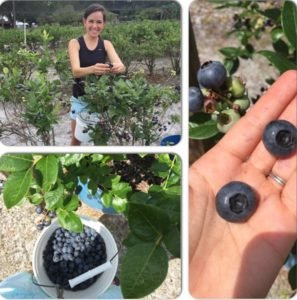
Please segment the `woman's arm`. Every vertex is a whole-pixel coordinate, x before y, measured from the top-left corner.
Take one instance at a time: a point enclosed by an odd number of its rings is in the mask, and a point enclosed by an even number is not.
[[[111,69],[111,72],[114,73],[124,73],[126,70],[126,68],[122,62],[115,49],[111,42],[107,40],[104,40],[104,44],[107,54],[109,60],[113,66]]]
[[[79,52],[80,47],[78,42],[76,39],[72,39],[69,43],[68,48],[69,55],[72,72],[74,78],[80,78],[91,74],[100,75],[106,73],[108,73],[110,69],[109,68],[108,64],[97,64],[87,67],[80,67]]]

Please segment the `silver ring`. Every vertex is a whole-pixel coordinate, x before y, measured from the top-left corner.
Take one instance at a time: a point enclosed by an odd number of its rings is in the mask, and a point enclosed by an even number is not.
[[[268,177],[272,178],[275,182],[282,186],[284,186],[286,183],[286,181],[280,177],[272,173],[269,173]]]

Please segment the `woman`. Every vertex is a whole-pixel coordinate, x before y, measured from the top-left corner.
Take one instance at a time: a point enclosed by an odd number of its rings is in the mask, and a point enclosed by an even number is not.
[[[104,40],[100,36],[105,27],[106,15],[104,7],[98,4],[91,4],[86,10],[83,18],[83,22],[85,30],[85,34],[77,39],[70,40],[68,48],[72,72],[75,82],[73,86],[73,94],[71,98],[71,107],[70,116],[72,120],[71,126],[72,132],[72,136],[71,145],[80,145],[80,141],[77,140],[74,135],[76,124],[76,117],[88,104],[80,99],[84,94],[84,90],[82,78],[90,74],[100,75],[110,73],[115,74],[125,72],[125,67],[122,62],[110,41]],[[108,59],[110,63],[106,63],[107,59]]]

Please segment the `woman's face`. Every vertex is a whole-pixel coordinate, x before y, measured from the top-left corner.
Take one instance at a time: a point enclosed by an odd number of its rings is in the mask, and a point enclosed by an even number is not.
[[[91,37],[96,37],[101,34],[101,33],[103,30],[105,25],[102,12],[98,11],[91,14],[85,19],[83,19],[84,26],[87,34]]]

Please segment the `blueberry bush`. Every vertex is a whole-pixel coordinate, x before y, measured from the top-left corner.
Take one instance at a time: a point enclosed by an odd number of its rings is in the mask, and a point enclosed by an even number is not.
[[[126,144],[133,145],[136,143],[143,145],[149,145],[159,140],[162,134],[166,132],[169,127],[179,120],[179,115],[171,114],[171,118],[164,123],[164,117],[170,107],[178,102],[180,97],[178,92],[174,88],[158,85],[150,84],[143,75],[136,73],[130,77],[124,76],[114,76],[106,75],[99,78],[95,76],[91,76],[85,80],[85,92],[84,99],[88,104],[87,110],[91,113],[99,113],[99,122],[94,126],[89,126],[89,133],[95,145],[115,144],[120,145]]]
[[[140,22],[122,23],[107,27],[103,37],[112,37],[112,41],[127,68],[126,79],[111,76],[110,80],[102,79],[102,85],[107,84],[122,95],[118,96],[107,93],[111,104],[104,116],[103,123],[107,125],[102,129],[98,123],[93,138],[94,144],[106,144],[111,130],[116,143],[120,144],[133,144],[136,140],[141,144],[149,144],[153,142],[173,124],[179,122],[179,118],[173,114],[171,119],[164,123],[160,117],[152,113],[160,113],[161,118],[170,106],[165,103],[172,105],[178,102],[179,96],[169,86],[175,84],[169,83],[176,81],[180,71],[180,33],[179,22],[166,20],[162,21],[151,21],[147,20]],[[60,116],[69,108],[69,100],[72,92],[71,88],[73,83],[67,50],[67,44],[70,39],[82,35],[82,27],[47,25],[36,28],[30,28],[27,33],[27,41],[25,45],[20,29],[1,30],[0,43],[0,104],[4,113],[4,117],[0,122],[0,136],[8,139],[12,135],[17,136],[28,145],[56,145],[55,125],[59,123]],[[170,58],[172,72],[162,71],[165,88],[153,83],[149,83],[157,65],[156,60],[164,57]],[[153,105],[153,109],[149,110],[149,114],[140,109],[141,104],[148,106]],[[133,72],[145,74],[142,79],[136,79]],[[137,96],[133,88],[140,92],[141,88],[148,92]],[[119,132],[115,132],[116,122],[121,122]],[[129,105],[125,108],[124,101],[130,96]],[[134,71],[128,71],[133,60],[134,66]],[[152,39],[158,47],[150,47]],[[143,72],[143,66],[147,67],[147,75]],[[90,85],[90,94],[95,93]],[[104,111],[98,106],[98,112]],[[126,88],[127,95],[123,96]],[[124,117],[123,112],[129,113]],[[149,132],[152,128],[156,132]],[[98,137],[101,132],[102,136]]]
[[[126,217],[129,227],[129,234],[123,243],[126,248],[125,255],[122,259],[120,276],[122,292],[125,298],[138,298],[146,296],[155,290],[165,279],[168,269],[168,260],[173,257],[180,257],[180,229],[181,161],[178,156],[166,154],[144,155],[98,154],[6,154],[0,158],[0,169],[7,177],[3,190],[3,200],[6,207],[10,208],[28,201],[35,206],[36,213],[42,216],[36,227],[40,230],[51,223],[52,218],[57,217],[61,227],[72,232],[83,232],[82,222],[76,211],[80,204],[78,179],[83,183],[88,183],[88,188],[91,194],[96,194],[98,187],[102,190],[102,201],[104,206],[113,208]],[[148,185],[147,191],[141,191],[137,189],[137,182],[146,181]]]
[[[236,77],[234,74],[240,67],[240,61],[243,59],[253,59],[257,55],[262,55],[281,73],[291,69],[296,69],[297,25],[296,19],[297,11],[296,4],[291,1],[284,1],[283,5],[273,5],[262,10],[260,3],[252,1],[242,1],[232,0],[228,1],[214,0],[210,0],[211,3],[218,4],[217,9],[234,8],[239,12],[234,14],[233,19],[233,27],[230,31],[226,33],[226,37],[234,35],[240,44],[236,47],[225,47],[217,50],[224,57],[221,62],[202,62],[201,68],[197,72],[197,76],[199,87],[190,87],[189,96],[189,105],[191,109],[190,124],[189,123],[190,130],[189,134],[191,139],[203,140],[211,139],[215,142],[235,124],[245,112],[257,99],[250,99],[249,94],[240,78]],[[270,34],[272,50],[258,50],[252,45],[255,41],[261,39],[265,34]],[[273,83],[274,78],[267,78],[266,80],[269,84]],[[193,94],[193,88],[197,91]]]

